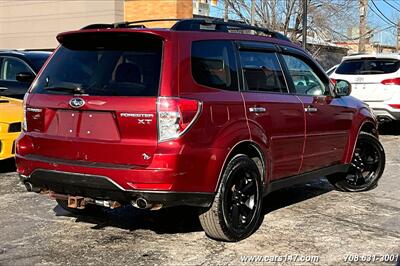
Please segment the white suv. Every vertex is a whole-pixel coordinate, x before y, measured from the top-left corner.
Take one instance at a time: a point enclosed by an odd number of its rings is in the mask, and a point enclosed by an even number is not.
[[[367,103],[372,109],[380,122],[400,120],[400,54],[360,54],[343,57],[341,64],[338,67],[330,76],[333,81],[337,79],[346,80],[352,84],[352,91],[351,95]]]

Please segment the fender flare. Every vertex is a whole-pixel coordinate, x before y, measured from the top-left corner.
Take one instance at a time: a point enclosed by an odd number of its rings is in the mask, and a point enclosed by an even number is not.
[[[367,124],[371,124],[376,130],[376,121],[369,117],[366,117],[365,119],[360,122],[357,128],[357,134],[353,136],[350,133],[347,150],[346,154],[343,161],[347,164],[351,162],[352,157],[357,143],[357,140],[361,132],[361,129]]]
[[[229,150],[226,155],[219,173],[218,178],[214,191],[217,191],[220,185],[224,171],[231,158],[235,158],[233,153],[238,146],[242,144],[247,143],[253,147],[261,158],[262,167],[262,171],[261,176],[263,180],[262,181],[265,187],[265,183],[267,180],[267,164],[268,164],[266,160],[267,157],[258,143],[251,139],[244,139],[234,144]]]

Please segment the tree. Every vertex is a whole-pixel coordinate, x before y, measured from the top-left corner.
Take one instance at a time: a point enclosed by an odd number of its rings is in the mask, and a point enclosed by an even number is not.
[[[308,33],[325,40],[329,39],[346,38],[346,33],[348,28],[357,25],[357,6],[358,2],[353,0],[308,0]],[[255,3],[255,14],[254,21],[257,26],[266,27],[272,30],[282,32],[294,41],[298,42],[302,29],[302,0],[253,0]],[[251,24],[251,4],[252,0],[224,0],[228,2],[230,17],[233,19],[237,19]]]

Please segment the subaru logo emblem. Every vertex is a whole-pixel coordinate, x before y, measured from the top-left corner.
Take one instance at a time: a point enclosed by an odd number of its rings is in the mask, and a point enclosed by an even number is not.
[[[85,105],[85,101],[83,99],[79,98],[74,98],[70,100],[69,105],[74,108],[79,108]]]

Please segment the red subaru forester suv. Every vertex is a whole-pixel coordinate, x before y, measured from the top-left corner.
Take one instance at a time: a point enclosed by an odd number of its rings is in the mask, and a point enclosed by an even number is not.
[[[190,19],[177,21],[171,29],[147,29],[140,22],[91,25],[77,31],[63,33],[57,36],[60,45],[32,85],[25,97],[25,116],[24,131],[17,143],[17,169],[28,191],[47,192],[64,208],[72,212],[86,214],[108,207],[115,208],[129,203],[138,208],[154,210],[166,207],[187,205],[199,208],[200,221],[207,235],[215,239],[227,241],[238,241],[252,234],[260,224],[263,196],[272,191],[325,175],[337,189],[344,191],[364,191],[375,187],[384,170],[385,153],[378,139],[376,119],[367,105],[350,96],[350,84],[345,81],[336,80],[334,85],[314,59],[306,52],[280,34],[265,29],[237,23],[226,23],[219,20]]]

